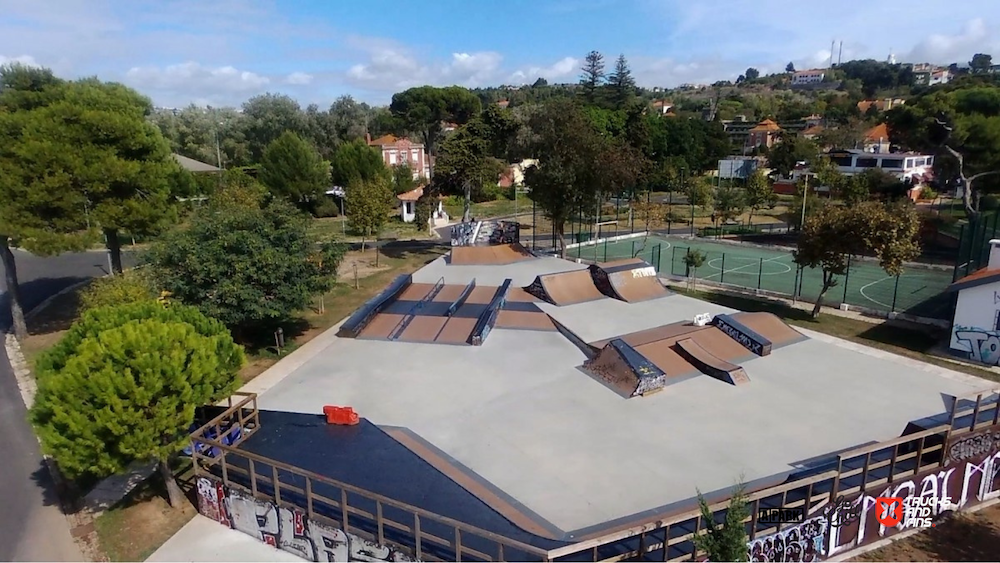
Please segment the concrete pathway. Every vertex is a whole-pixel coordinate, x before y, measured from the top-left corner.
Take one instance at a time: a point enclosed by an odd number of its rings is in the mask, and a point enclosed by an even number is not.
[[[226,528],[222,525],[203,516],[197,515],[147,559],[148,562],[249,562],[300,562],[305,560],[285,551],[274,548],[244,533]]]

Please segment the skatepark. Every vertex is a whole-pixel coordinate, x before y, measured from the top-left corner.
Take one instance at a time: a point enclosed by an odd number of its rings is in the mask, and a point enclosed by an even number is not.
[[[278,481],[285,500],[316,495],[325,501],[309,501],[309,515],[326,505],[332,520],[392,521],[394,525],[357,524],[385,543],[404,545],[425,532],[452,546],[453,551],[423,552],[424,559],[455,558],[454,547],[470,559],[496,558],[496,544],[508,559],[536,559],[588,539],[620,537],[615,533],[692,509],[697,490],[720,499],[741,475],[751,492],[827,469],[836,452],[897,438],[915,421],[947,413],[950,397],[975,396],[988,382],[941,368],[913,369],[916,362],[787,325],[772,314],[739,312],[668,291],[639,259],[591,265],[506,250],[470,248],[436,260],[396,282],[343,323],[332,343],[258,398],[257,429],[227,456],[229,479],[249,491],[271,490]],[[319,414],[330,404],[353,407],[362,420],[356,427],[327,426]],[[412,511],[426,511],[414,529]]]

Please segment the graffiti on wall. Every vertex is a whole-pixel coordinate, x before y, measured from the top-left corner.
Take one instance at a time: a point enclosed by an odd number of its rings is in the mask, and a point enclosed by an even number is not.
[[[946,464],[942,467],[929,470],[905,480],[892,483],[881,489],[847,499],[842,498],[819,509],[816,515],[801,523],[767,536],[756,538],[748,544],[748,556],[751,561],[765,562],[820,561],[855,548],[889,537],[908,528],[905,520],[892,527],[883,526],[876,518],[876,497],[917,497],[933,500],[934,517],[980,504],[988,500],[1000,497],[1000,425],[952,440],[945,448]]]
[[[197,483],[199,512],[209,518],[256,538],[261,541],[307,560],[319,562],[360,561],[369,562],[411,562],[415,560],[407,554],[392,547],[375,543],[335,527],[307,517],[303,511],[286,507],[277,507],[274,503],[255,498],[242,491],[234,489],[227,490],[218,480],[200,476]]]
[[[756,539],[748,543],[748,560],[755,562],[768,562],[772,561],[789,562],[813,562],[819,559],[823,551],[823,544],[827,536],[827,528],[830,520],[825,514],[807,520],[795,526],[765,537]]]
[[[453,226],[451,230],[451,242],[452,246],[468,246],[473,244],[476,231],[477,222],[468,222],[464,223],[459,223]]]
[[[988,365],[997,365],[1000,361],[1000,338],[995,331],[989,331],[977,328],[955,326],[954,331],[955,342],[963,349],[968,348],[968,359]]]

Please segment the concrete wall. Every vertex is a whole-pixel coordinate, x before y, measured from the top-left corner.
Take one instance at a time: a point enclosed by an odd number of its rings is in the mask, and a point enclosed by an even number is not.
[[[951,333],[950,348],[954,353],[970,360],[990,365],[997,365],[1000,361],[1000,333],[996,329],[997,319],[1000,314],[1000,283],[996,283],[967,288],[959,292]]]
[[[253,498],[245,491],[226,487],[218,480],[206,477],[198,477],[197,481],[199,512],[203,515],[233,529],[241,531],[263,542],[308,560],[317,562],[340,561],[390,562],[415,560],[407,554],[392,547],[376,544],[324,522],[308,518],[303,510],[280,507],[271,502]]]
[[[934,500],[932,512],[937,518],[948,512],[966,509],[1000,497],[1000,425],[995,425],[957,438],[947,444],[944,453],[947,463],[942,467],[929,469],[906,480],[899,480],[873,490],[817,508],[804,522],[767,536],[759,537],[748,543],[748,561],[823,561],[912,529],[905,521],[893,527],[885,527],[877,521],[876,497],[917,497]]]

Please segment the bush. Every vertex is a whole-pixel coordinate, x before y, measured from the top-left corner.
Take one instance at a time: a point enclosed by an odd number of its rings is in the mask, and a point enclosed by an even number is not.
[[[666,222],[673,223],[679,223],[686,224],[690,222],[690,216],[676,211],[671,210],[667,215]]]
[[[338,203],[334,198],[326,196],[321,196],[317,201],[313,209],[313,215],[318,218],[338,217],[340,213],[340,209]]]
[[[74,355],[84,340],[95,337],[105,331],[120,327],[132,321],[151,320],[166,323],[184,323],[192,326],[197,334],[207,337],[229,337],[229,331],[222,323],[204,315],[194,307],[177,304],[163,304],[156,301],[144,301],[128,304],[95,308],[84,313],[65,334],[56,345],[49,349],[39,357],[36,363],[36,376],[39,381],[63,369]],[[239,369],[243,362],[243,350],[235,347],[228,358],[223,363],[227,369]]]
[[[154,301],[160,296],[148,271],[141,269],[136,269],[126,271],[119,275],[95,279],[80,293],[81,313],[97,308],[143,302]]]
[[[420,229],[425,229],[427,226],[432,214],[434,197],[429,192],[429,190],[425,190],[424,194],[416,201],[414,212],[415,218],[415,222]]]
[[[513,191],[509,188],[503,188],[496,184],[487,184],[477,189],[473,189],[471,196],[472,202],[479,203],[493,201],[504,199],[509,199]]]
[[[925,186],[920,190],[919,198],[923,200],[933,200],[937,199],[939,195],[934,189],[929,186]]]

